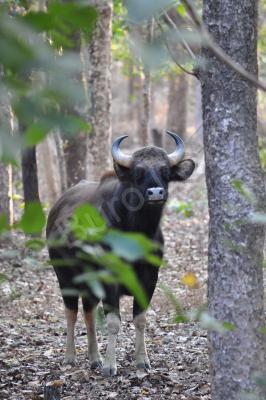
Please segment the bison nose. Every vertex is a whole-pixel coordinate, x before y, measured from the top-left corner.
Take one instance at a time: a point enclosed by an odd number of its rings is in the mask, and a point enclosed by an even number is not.
[[[165,196],[165,192],[164,188],[160,187],[150,187],[152,188],[148,188],[146,192],[146,197],[148,201],[160,201],[164,200]]]

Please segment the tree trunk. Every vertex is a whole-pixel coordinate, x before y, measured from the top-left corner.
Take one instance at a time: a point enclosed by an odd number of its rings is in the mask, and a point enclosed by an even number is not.
[[[8,196],[9,188],[9,179],[8,166],[2,163],[0,163],[0,211],[0,215],[5,214],[7,218],[8,221],[10,217],[9,202],[9,194]]]
[[[67,179],[67,187],[71,187],[86,177],[86,165],[87,151],[86,146],[87,136],[87,132],[79,131],[66,138],[62,133],[63,146],[65,162],[65,167]],[[86,83],[81,72],[72,77],[73,81],[78,85],[83,84],[84,96],[80,104],[75,104],[75,107],[68,107],[63,110],[66,115],[74,115],[86,119],[87,106],[86,104]],[[74,44],[74,50],[76,57],[76,59],[81,61],[82,57],[81,52],[82,52],[81,45],[81,36],[78,32],[72,39]],[[67,4],[68,0],[64,0]]]
[[[111,114],[110,110],[111,102],[111,54],[112,10],[113,8],[111,0],[95,0],[90,3],[96,7],[98,13],[98,17],[93,37],[89,45],[89,67],[90,71],[89,86],[90,108],[89,116],[92,130],[87,139],[87,177],[91,180],[98,180],[104,170],[110,168],[111,128]]]
[[[58,158],[59,174],[60,178],[60,182],[61,194],[67,189],[67,176],[65,158],[64,154],[63,141],[61,137],[61,135],[59,131],[55,131],[54,134],[54,138],[57,156]]]
[[[140,140],[140,144],[143,146],[147,146],[149,144],[150,134],[150,125],[151,103],[151,75],[149,66],[145,65],[143,67],[144,77],[142,91],[142,102],[140,128],[139,136]],[[154,23],[153,18],[147,25],[143,35],[144,37],[144,43],[151,43],[153,35]]]
[[[182,138],[184,139],[186,133],[187,115],[187,96],[188,86],[187,79],[185,73],[179,74],[172,72],[169,76],[168,108],[167,123],[167,129],[178,134]],[[165,148],[168,150],[172,149],[172,142],[171,138],[167,135],[165,135]]]
[[[76,132],[73,136],[67,137],[69,138],[63,140],[63,145],[64,151],[66,172],[67,178],[67,186],[68,188],[74,185],[86,177],[86,141],[87,137],[86,133],[82,132]]]
[[[173,72],[169,76],[168,108],[167,123],[167,128],[171,131],[176,132],[180,137],[184,138],[186,133],[187,115],[187,94],[188,86],[187,79],[185,73],[177,74]]]
[[[258,155],[257,130],[256,89],[219,61],[207,49],[203,49],[206,66],[201,75],[203,102],[204,139],[206,166],[206,174],[210,215],[209,232],[209,278],[208,289],[209,311],[211,315],[221,321],[231,322],[235,326],[235,330],[223,335],[217,332],[210,332],[209,336],[212,385],[212,400],[239,400],[243,392],[252,392],[261,395],[259,387],[254,383],[253,373],[265,370],[265,340],[259,330],[264,324],[263,310],[263,273],[262,268],[264,237],[264,227],[250,223],[250,214],[256,207],[249,202],[247,198],[234,188],[233,181],[240,181],[252,191],[260,208],[265,203],[265,189]],[[237,62],[253,74],[257,75],[257,0],[203,0],[203,18],[209,30],[219,45]]]
[[[12,189],[12,176],[12,166],[4,164],[0,160],[0,215],[4,213],[10,223],[13,223],[13,212]],[[6,92],[6,96],[3,94],[0,100],[0,130],[11,133],[12,127],[12,123],[11,119],[12,117],[9,102],[8,94]],[[3,151],[4,150],[0,149],[0,158],[3,156],[3,159],[6,155]],[[0,147],[4,148],[4,147],[0,142]],[[0,69],[0,75],[2,75],[2,71]],[[1,150],[2,150],[3,154],[1,154]]]
[[[40,197],[42,202],[48,203],[50,205],[54,204],[59,197],[62,192],[61,188],[60,175],[60,168],[61,170],[60,161],[58,158],[57,148],[55,142],[55,135],[48,135],[42,142],[38,144],[37,149],[37,161],[38,175],[39,191]]]
[[[36,154],[36,146],[29,148],[22,151],[22,179],[23,183],[24,201],[26,206],[30,202],[36,201],[39,202],[40,200],[39,194],[38,179],[37,169]]]

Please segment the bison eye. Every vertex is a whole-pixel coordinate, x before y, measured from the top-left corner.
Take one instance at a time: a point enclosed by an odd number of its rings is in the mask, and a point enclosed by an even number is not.
[[[143,178],[145,173],[145,169],[143,167],[139,166],[138,165],[135,169],[135,178],[136,182],[140,182]]]
[[[168,167],[166,165],[162,165],[164,166],[161,166],[159,172],[160,170],[160,174],[162,178],[162,179],[167,180],[165,181],[169,180],[170,176],[170,172]]]

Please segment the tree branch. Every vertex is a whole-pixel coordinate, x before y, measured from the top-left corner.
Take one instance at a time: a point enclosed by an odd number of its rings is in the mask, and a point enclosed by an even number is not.
[[[258,79],[256,76],[250,73],[244,68],[240,64],[236,63],[233,59],[224,52],[223,49],[218,46],[213,39],[206,28],[205,25],[198,15],[196,10],[190,0],[182,0],[182,2],[186,8],[188,12],[195,24],[198,28],[202,36],[203,42],[206,47],[210,49],[217,58],[237,73],[243,78],[261,90],[266,91],[266,84]]]
[[[176,59],[176,58],[173,53],[169,45],[167,40],[164,36],[164,30],[159,20],[156,17],[156,22],[163,35],[162,34],[163,41],[171,57],[173,62],[184,72],[195,77],[196,77],[196,74],[193,72],[188,70],[179,63]]]
[[[183,46],[188,53],[192,59],[195,59],[196,57],[194,53],[187,42],[186,42],[176,24],[165,10],[164,14],[166,18],[175,31],[177,32],[181,39]]]

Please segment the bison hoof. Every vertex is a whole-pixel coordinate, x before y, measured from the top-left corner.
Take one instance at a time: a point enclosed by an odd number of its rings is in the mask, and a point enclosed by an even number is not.
[[[74,366],[76,363],[76,359],[75,355],[71,355],[67,354],[67,356],[66,354],[63,362],[63,365],[69,365]]]
[[[137,369],[141,369],[147,371],[151,369],[151,366],[149,360],[144,360],[142,361],[137,363]]]
[[[103,375],[106,377],[112,377],[116,375],[117,371],[117,369],[115,365],[104,365],[102,371]]]
[[[97,368],[101,369],[103,365],[102,360],[100,359],[96,360],[91,362],[91,369],[99,369]]]

